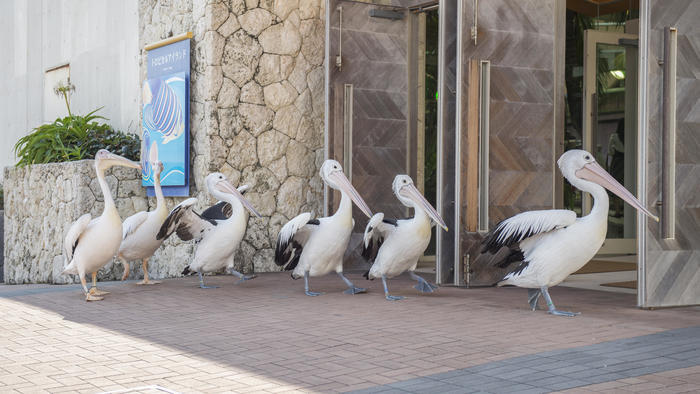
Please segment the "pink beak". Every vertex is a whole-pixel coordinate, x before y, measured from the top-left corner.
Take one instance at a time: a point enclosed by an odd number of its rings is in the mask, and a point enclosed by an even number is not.
[[[625,201],[633,207],[658,222],[659,218],[651,213],[648,209],[644,207],[640,201],[630,192],[616,180],[596,162],[587,163],[582,169],[576,171],[576,177],[596,183],[610,191]]]
[[[366,203],[342,171],[338,171],[330,175],[341,190],[345,192],[357,206],[367,217],[371,218],[372,214],[370,209]]]
[[[253,206],[243,195],[239,190],[235,188],[226,180],[222,180],[216,184],[216,188],[221,192],[231,194],[240,200],[243,206],[247,209],[254,215],[260,219],[261,215]]]
[[[448,227],[442,218],[436,210],[425,198],[415,186],[411,184],[401,187],[400,193],[404,196],[410,199],[415,203],[417,207],[421,207],[428,215],[435,222],[446,231],[448,231]]]

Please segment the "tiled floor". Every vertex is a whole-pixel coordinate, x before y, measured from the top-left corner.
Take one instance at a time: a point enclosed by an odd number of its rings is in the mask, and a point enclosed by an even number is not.
[[[390,281],[391,294],[408,296],[404,301],[384,301],[380,281],[366,282],[355,272],[348,277],[371,289],[368,294],[344,295],[344,283],[334,275],[311,279],[312,290],[326,292],[322,297],[303,296],[303,281],[292,281],[286,273],[262,274],[259,278],[236,286],[233,276],[209,277],[207,283],[222,288],[207,290],[196,288],[196,277],[163,281],[161,285],[142,287],[133,282],[104,284],[111,293],[103,302],[85,303],[77,286],[0,286],[0,392],[119,391],[138,388],[135,392],[288,392],[332,392],[368,389],[379,390],[417,378],[455,375],[497,362],[516,366],[524,355],[539,360],[558,350],[570,355],[569,349],[700,325],[700,307],[645,311],[634,308],[636,296],[561,287],[550,290],[559,309],[581,311],[582,315],[575,318],[556,317],[527,310],[526,290],[514,288],[490,288],[472,289],[440,288],[436,294],[420,295],[412,288],[413,282],[404,277]],[[572,390],[695,390],[700,387],[700,367],[678,363],[671,369],[640,370],[642,374],[631,378],[612,375],[600,383],[582,385]],[[503,391],[502,380],[455,391]],[[420,392],[447,391],[446,381],[432,380]],[[517,379],[517,372],[503,372],[511,390],[525,389]],[[575,371],[559,368],[554,380],[566,381]],[[549,369],[537,371],[552,375]]]

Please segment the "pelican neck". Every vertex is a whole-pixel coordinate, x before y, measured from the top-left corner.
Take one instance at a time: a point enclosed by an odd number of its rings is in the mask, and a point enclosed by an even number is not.
[[[102,192],[105,205],[104,206],[104,212],[109,211],[107,210],[112,210],[116,211],[116,206],[112,197],[111,192],[105,178],[104,170],[99,167],[96,162],[95,164],[98,181]]]

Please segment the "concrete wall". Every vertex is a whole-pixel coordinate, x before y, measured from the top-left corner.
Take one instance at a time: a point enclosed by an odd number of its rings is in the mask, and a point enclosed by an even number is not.
[[[17,140],[42,123],[55,120],[44,111],[44,74],[46,70],[61,64],[69,63],[71,80],[76,87],[71,106],[74,113],[86,113],[100,106],[105,106],[100,114],[110,119],[108,123],[120,130],[139,133],[139,122],[138,0],[111,1],[105,0],[9,0],[0,2],[0,34],[3,38],[0,48],[0,74],[4,76],[0,89],[0,168],[16,162],[12,148]]]

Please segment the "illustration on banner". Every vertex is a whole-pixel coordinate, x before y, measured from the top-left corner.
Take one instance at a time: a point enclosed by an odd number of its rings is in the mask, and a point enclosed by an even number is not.
[[[149,152],[154,145],[158,150],[158,155],[164,166],[161,176],[161,185],[166,186],[176,186],[185,185],[185,165],[184,161],[186,145],[185,131],[186,117],[186,77],[184,71],[144,81],[143,90],[143,108],[142,112],[143,120],[143,126],[142,147],[149,151],[142,151],[142,185],[151,187],[153,183]]]

